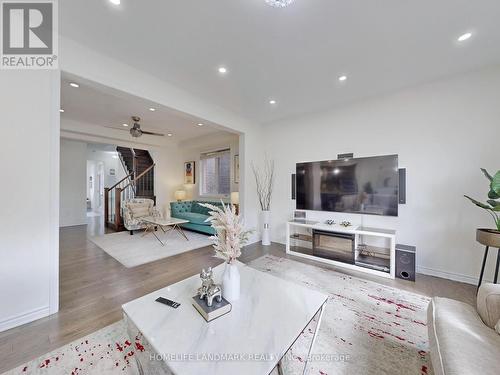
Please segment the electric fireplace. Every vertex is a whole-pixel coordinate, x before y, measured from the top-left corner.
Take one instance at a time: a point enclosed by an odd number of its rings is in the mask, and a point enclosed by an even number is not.
[[[355,242],[354,244],[355,235],[353,234],[332,232],[317,230],[313,230],[313,255],[323,258],[342,262],[346,263],[355,264]]]

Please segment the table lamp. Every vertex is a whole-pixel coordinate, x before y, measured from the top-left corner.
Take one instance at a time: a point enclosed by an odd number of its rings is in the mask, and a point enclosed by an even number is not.
[[[235,206],[237,216],[239,213],[239,192],[231,192],[230,198],[231,202],[231,204]]]
[[[186,197],[186,192],[183,190],[176,190],[174,194],[175,199],[179,202],[185,199]]]

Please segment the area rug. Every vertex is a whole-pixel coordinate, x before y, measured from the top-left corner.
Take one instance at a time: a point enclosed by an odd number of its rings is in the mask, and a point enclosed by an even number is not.
[[[337,272],[274,256],[264,256],[250,263],[252,267],[301,285],[321,291],[329,296],[311,359],[309,374],[325,375],[344,374],[385,374],[432,375],[428,350],[426,319],[426,309],[430,299],[419,295],[350,276]],[[80,374],[115,374],[138,375],[134,359],[135,352],[144,350],[140,337],[128,338],[124,323],[120,321],[6,373],[5,375],[24,374]],[[308,343],[314,331],[308,327],[293,346],[286,357],[291,359],[284,364],[286,374],[302,374]]]
[[[81,375],[100,374],[104,375],[121,374],[139,375],[134,356],[137,351],[144,350],[139,337],[130,340],[127,333],[125,324],[122,320],[73,342],[3,374],[4,375],[24,374],[31,375],[51,374],[58,375]]]
[[[123,265],[128,268],[134,267],[195,249],[212,245],[212,240],[206,235],[188,231],[184,231],[189,240],[188,241],[178,233],[173,231],[166,234],[160,231],[155,232],[166,246],[162,246],[161,244],[151,232],[144,236],[142,232],[137,232],[132,235],[127,232],[121,232],[91,237],[89,239],[107,253]]]
[[[427,297],[347,275],[323,268],[313,266],[295,261],[267,255],[248,264],[259,270],[322,292],[329,296],[311,359],[309,374],[392,374],[423,375],[432,374],[428,349],[428,337],[426,323],[426,314],[427,306],[430,301]],[[299,374],[303,367],[303,363],[313,331],[307,328],[291,349],[292,362],[287,364],[293,374]]]

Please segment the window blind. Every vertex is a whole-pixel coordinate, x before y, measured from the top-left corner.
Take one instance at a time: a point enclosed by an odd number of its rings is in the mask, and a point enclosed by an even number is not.
[[[211,196],[230,195],[230,149],[224,149],[211,152],[207,152],[200,155],[201,169],[200,195],[205,196]]]

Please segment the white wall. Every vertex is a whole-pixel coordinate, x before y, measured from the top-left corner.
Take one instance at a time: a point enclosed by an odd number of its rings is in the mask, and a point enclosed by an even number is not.
[[[180,151],[176,145],[171,145],[167,147],[148,148],[148,149],[155,163],[155,184],[156,204],[158,209],[160,209],[165,216],[169,216],[170,212],[169,210],[170,202],[174,200],[174,193],[183,182],[183,163],[180,155]]]
[[[203,200],[220,200],[220,197],[212,197],[206,196],[200,197],[200,178],[201,166],[200,157],[201,153],[228,148],[230,149],[230,176],[231,184],[230,186],[231,192],[239,191],[239,183],[235,183],[234,176],[234,159],[235,155],[239,155],[239,135],[229,133],[223,134],[219,133],[193,139],[179,143],[179,148],[182,156],[183,162],[191,161],[195,161],[195,184],[183,185],[179,185],[178,188],[186,191],[187,195],[187,199],[194,200],[200,199]],[[230,202],[230,196],[222,198],[224,202]]]
[[[60,146],[60,223],[60,227],[86,224],[86,169],[87,147],[86,143],[71,140],[61,139]]]
[[[273,241],[285,242],[285,223],[292,215],[295,203],[290,198],[290,176],[294,171],[296,162],[334,159],[338,153],[353,152],[357,157],[390,154],[399,154],[400,167],[407,167],[407,204],[399,206],[399,218],[393,218],[308,212],[321,220],[326,218],[345,219],[371,226],[387,227],[397,229],[397,242],[417,245],[417,262],[420,272],[476,283],[484,250],[475,240],[475,228],[480,227],[492,227],[493,223],[488,214],[472,205],[462,197],[464,193],[484,199],[488,190],[488,183],[478,168],[484,167],[495,173],[499,169],[500,109],[500,67],[418,87],[347,107],[274,124],[266,129],[267,151],[276,161],[277,177],[273,206]],[[487,275],[491,280],[493,271],[493,254],[491,254]]]
[[[5,178],[0,187],[0,195],[2,199],[2,209],[0,215],[0,331],[46,316],[58,310],[58,246],[59,154],[59,86],[60,76],[58,72],[42,71],[12,71],[0,70],[0,112],[2,116],[2,128],[10,131],[4,137],[0,151],[0,159],[4,161],[2,173]]]

